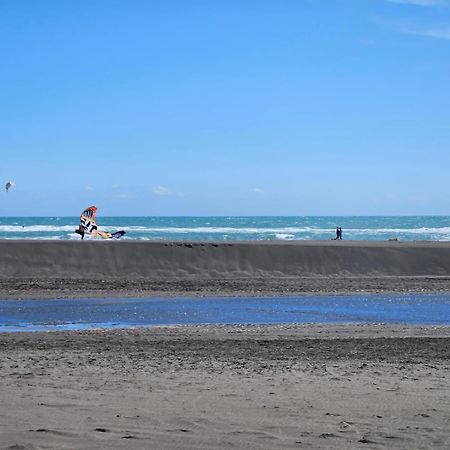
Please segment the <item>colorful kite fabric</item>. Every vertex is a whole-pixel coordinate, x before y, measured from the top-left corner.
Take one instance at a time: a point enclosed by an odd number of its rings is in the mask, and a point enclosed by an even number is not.
[[[83,230],[84,232],[91,233],[97,230],[97,226],[94,219],[96,215],[97,209],[95,206],[90,206],[84,210],[80,217],[80,226]]]
[[[97,210],[97,207],[91,206],[84,210],[80,217],[80,223],[78,229],[74,231],[80,235],[83,240],[85,233],[87,233],[93,236],[98,236],[107,239],[119,239],[125,234],[124,230],[117,231],[113,233],[109,232],[105,232],[99,231],[96,223],[95,222],[95,218]]]
[[[97,207],[93,206],[90,206],[83,211],[80,217],[80,224],[77,230],[75,230],[76,233],[81,235],[82,240],[84,237],[85,233],[95,236],[99,236],[103,238],[109,238],[113,237],[111,233],[98,231],[97,225],[95,222],[95,218],[97,210]]]

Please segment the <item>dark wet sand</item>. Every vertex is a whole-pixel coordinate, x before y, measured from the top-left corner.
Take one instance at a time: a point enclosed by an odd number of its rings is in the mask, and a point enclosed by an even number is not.
[[[371,448],[414,449],[447,449],[450,442],[450,327],[364,326],[306,326],[229,326],[173,327],[146,329],[79,332],[0,334],[0,449],[199,449],[246,448],[257,449],[322,448],[345,449]]]

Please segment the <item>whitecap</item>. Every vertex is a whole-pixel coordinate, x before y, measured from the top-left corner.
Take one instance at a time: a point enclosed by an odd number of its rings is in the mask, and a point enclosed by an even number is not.
[[[295,235],[291,234],[281,233],[275,233],[276,239],[285,240],[291,240],[295,238]]]

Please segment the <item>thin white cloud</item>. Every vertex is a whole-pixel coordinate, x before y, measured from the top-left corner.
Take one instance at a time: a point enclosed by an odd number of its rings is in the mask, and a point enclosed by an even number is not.
[[[400,25],[396,28],[402,33],[420,36],[432,38],[450,40],[450,27],[424,27],[405,25]]]
[[[250,192],[258,194],[262,194],[264,191],[261,189],[256,187],[251,189],[250,188]]]
[[[387,27],[396,32],[406,34],[431,38],[439,39],[450,40],[450,25],[440,25],[436,24],[422,25],[415,23],[409,20],[388,20],[382,19],[377,22],[383,26]]]
[[[437,28],[435,29],[422,30],[414,34],[417,34],[428,37],[450,40],[450,27],[449,27],[445,29],[444,28],[440,29]]]
[[[172,195],[172,191],[168,188],[163,186],[157,186],[152,189],[152,191],[155,195],[164,196]]]
[[[174,191],[174,190],[164,186],[156,186],[151,189],[152,194],[154,195],[161,196],[182,197],[189,195],[190,194],[182,192],[176,191]]]
[[[402,33],[432,38],[450,40],[450,26],[446,25],[440,25],[436,24],[423,25],[419,25],[404,21],[399,21],[395,22],[389,21],[390,22],[383,21],[385,25],[389,26],[397,31]],[[450,0],[384,0],[387,2],[408,5],[413,5],[421,7],[433,7],[444,6],[446,7],[450,6]]]
[[[114,196],[117,199],[128,199],[132,197],[128,194],[124,193],[119,193]]]
[[[88,185],[84,187],[85,191],[93,191],[94,189],[92,186]]]
[[[447,3],[443,0],[385,0],[391,3],[405,4],[412,5],[428,7],[442,5]]]

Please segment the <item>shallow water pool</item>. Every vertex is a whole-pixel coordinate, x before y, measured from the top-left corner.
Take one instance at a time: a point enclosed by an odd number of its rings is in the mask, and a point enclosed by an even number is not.
[[[152,326],[186,324],[289,324],[312,323],[388,323],[450,325],[450,295],[373,295],[353,296],[254,297],[175,298],[131,298],[35,300],[0,300],[0,332],[70,330],[76,330],[98,328],[123,328],[141,326]]]

